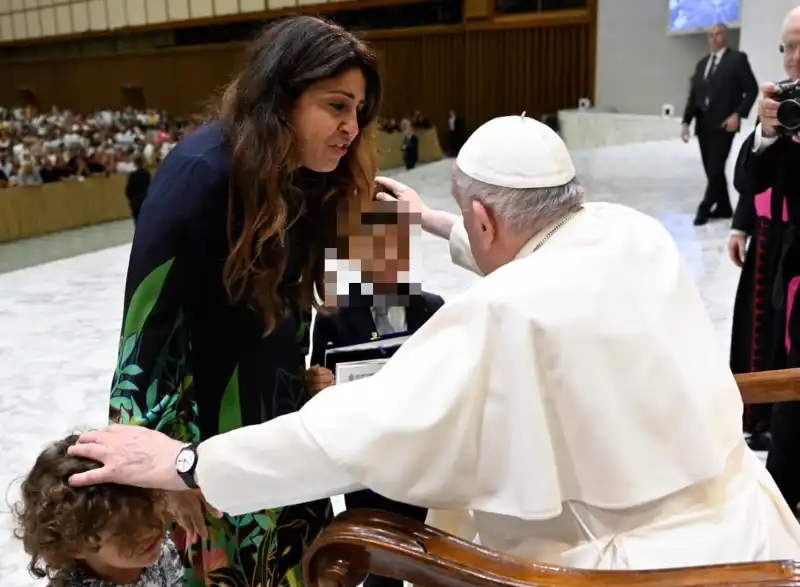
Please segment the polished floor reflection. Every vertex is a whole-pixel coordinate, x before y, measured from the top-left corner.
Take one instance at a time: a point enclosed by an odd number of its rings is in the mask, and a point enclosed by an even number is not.
[[[75,430],[101,425],[105,422],[107,395],[113,369],[122,308],[123,287],[129,249],[130,224],[125,222],[0,246],[0,432],[0,488],[10,502],[16,498],[16,479],[25,473],[44,444]],[[576,165],[589,191],[589,199],[621,202],[660,219],[674,236],[698,284],[719,333],[719,347],[708,352],[727,352],[732,304],[738,273],[727,257],[725,246],[729,225],[721,221],[697,228],[691,223],[705,184],[696,143],[685,145],[676,141],[607,148],[574,153]],[[450,264],[446,243],[426,235],[420,240],[417,259],[425,288],[447,298],[456,294],[478,278]],[[420,190],[430,205],[456,210],[449,196],[451,162],[445,161],[396,175]],[[0,512],[0,584],[12,587],[39,585],[25,571],[27,561],[18,544],[10,536],[10,516]]]

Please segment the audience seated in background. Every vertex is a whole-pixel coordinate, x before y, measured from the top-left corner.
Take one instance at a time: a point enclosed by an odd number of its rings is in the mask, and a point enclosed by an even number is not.
[[[155,167],[180,139],[188,127],[185,122],[173,119],[165,112],[126,110],[120,111],[103,110],[86,116],[55,108],[48,113],[36,113],[30,108],[0,109],[0,171],[7,180],[0,179],[0,187],[24,187],[56,182],[69,178],[81,180],[94,175],[107,175],[111,173],[130,173],[136,169],[132,159],[142,155],[148,167]]]
[[[415,130],[429,129],[433,127],[429,119],[422,114],[420,110],[415,110],[414,114],[410,116],[406,115],[399,122],[394,118],[382,118],[378,120],[378,128],[382,131],[387,133],[402,132],[407,128]]]
[[[102,110],[86,116],[53,107],[50,112],[38,113],[29,108],[0,108],[0,188],[37,186],[69,179],[83,180],[94,175],[106,176],[112,173],[130,174],[137,170],[135,160],[141,156],[146,168],[155,168],[183,136],[192,129],[190,123],[171,117],[168,113],[153,110],[139,111],[130,108],[120,111]],[[410,170],[416,163],[414,130],[433,128],[429,119],[418,110],[411,115],[404,116],[399,123],[395,118],[379,120],[379,129],[386,133],[402,132],[406,135],[404,139],[404,162]]]

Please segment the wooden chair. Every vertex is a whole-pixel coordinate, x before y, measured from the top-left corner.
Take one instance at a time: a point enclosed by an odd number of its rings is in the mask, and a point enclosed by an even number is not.
[[[455,537],[420,523],[383,512],[360,510],[341,514],[312,546],[304,560],[304,573],[309,587],[355,587],[370,573],[402,580],[424,587],[698,587],[703,586],[800,587],[800,562],[784,561],[749,563],[648,571],[593,571],[544,565],[502,554]],[[737,380],[745,403],[765,403],[800,400],[800,369],[738,375]]]
[[[736,375],[736,379],[744,404],[771,403],[800,400],[800,369],[785,369]]]

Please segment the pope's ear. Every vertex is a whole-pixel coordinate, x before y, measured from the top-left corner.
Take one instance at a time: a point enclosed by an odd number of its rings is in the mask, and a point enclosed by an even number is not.
[[[475,199],[472,199],[471,204],[472,212],[476,227],[480,229],[481,233],[485,234],[490,237],[493,237],[495,229],[494,220],[491,210],[482,203]]]

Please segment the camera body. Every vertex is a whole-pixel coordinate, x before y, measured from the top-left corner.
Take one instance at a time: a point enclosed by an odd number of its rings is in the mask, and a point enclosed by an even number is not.
[[[800,135],[800,82],[794,81],[785,81],[777,84],[777,90],[771,98],[780,103],[779,104],[776,116],[780,125],[775,128],[779,134],[793,136]]]

